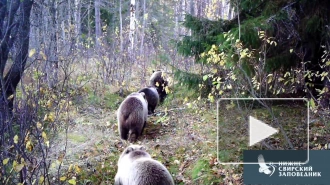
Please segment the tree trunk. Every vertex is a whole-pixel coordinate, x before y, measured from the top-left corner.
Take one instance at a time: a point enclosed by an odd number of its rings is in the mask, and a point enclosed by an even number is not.
[[[58,60],[57,41],[57,33],[56,35],[57,29],[57,24],[56,20],[57,16],[57,11],[56,4],[55,0],[51,0],[49,12],[50,14],[49,26],[48,29],[50,38],[49,43],[49,47],[47,57],[48,57],[46,70],[48,87],[53,89],[58,82]]]
[[[226,2],[228,3],[228,20],[231,20],[233,16],[232,7],[231,1]]]
[[[146,18],[147,18],[146,15],[147,15],[146,12],[146,0],[143,0],[143,19],[141,35],[141,39],[140,43],[141,41],[140,48],[140,55],[142,55],[144,46],[144,38],[145,34]]]
[[[81,4],[80,0],[75,0],[74,16],[75,20],[75,41],[76,45],[79,44],[80,40],[81,28]]]
[[[13,108],[14,97],[11,97],[15,92],[18,84],[21,78],[24,71],[27,58],[29,45],[30,23],[30,15],[33,1],[27,0],[22,1],[18,0],[13,0],[6,4],[6,1],[0,1],[0,41],[1,39],[0,48],[0,79],[1,83],[0,92],[0,125],[7,119]],[[4,74],[4,66],[5,68],[8,58],[8,54],[14,44],[15,46],[14,51],[18,53],[11,53],[15,57],[12,65],[8,72]],[[5,76],[3,79],[3,75]]]
[[[119,0],[119,16],[120,28],[119,32],[120,30],[120,55],[124,54],[122,53],[123,51],[123,26],[122,22],[123,24],[122,19],[122,0]]]
[[[195,10],[194,5],[194,0],[190,0],[190,14],[194,16],[195,15],[195,11],[193,10]]]
[[[130,9],[130,27],[129,40],[130,40],[129,55],[132,57],[133,56],[134,44],[135,26],[135,9],[136,7],[135,0],[131,0]]]
[[[101,30],[101,25],[100,8],[100,0],[95,0],[95,6],[94,4],[95,10],[95,44],[96,50],[98,50],[100,46],[100,40],[102,35]]]

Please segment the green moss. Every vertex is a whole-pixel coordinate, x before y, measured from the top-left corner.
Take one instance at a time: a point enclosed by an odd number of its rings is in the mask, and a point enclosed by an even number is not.
[[[79,134],[69,133],[68,135],[68,139],[76,143],[82,143],[88,140],[87,139],[87,138]]]
[[[191,171],[191,175],[194,182],[194,184],[212,184],[221,182],[222,180],[221,178],[214,176],[214,175],[207,159],[199,159],[194,165]]]
[[[117,94],[114,94],[110,93],[106,92],[108,93],[105,93],[104,98],[105,108],[110,108],[108,109],[114,110],[118,109],[119,106],[121,101],[124,99]]]
[[[193,168],[191,172],[192,179],[196,179],[200,177],[205,171],[209,171],[210,170],[209,166],[208,161],[204,159],[201,159],[197,161]]]

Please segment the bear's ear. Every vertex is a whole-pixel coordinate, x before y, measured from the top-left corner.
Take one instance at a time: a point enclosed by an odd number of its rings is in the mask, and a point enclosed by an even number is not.
[[[126,148],[125,154],[127,154],[133,151],[135,149],[131,146],[129,146],[128,148],[127,146],[127,150]]]
[[[144,97],[142,98],[146,99],[146,96],[144,92],[140,92],[140,94]]]
[[[140,146],[140,150],[146,151],[146,147],[144,146]]]

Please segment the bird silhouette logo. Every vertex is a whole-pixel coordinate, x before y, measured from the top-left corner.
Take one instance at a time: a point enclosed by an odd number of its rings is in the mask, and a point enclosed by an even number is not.
[[[258,157],[258,163],[260,167],[259,168],[259,172],[262,173],[272,176],[275,171],[275,165],[274,165],[271,163],[268,164],[270,165],[267,165],[264,158],[262,154],[261,153]]]

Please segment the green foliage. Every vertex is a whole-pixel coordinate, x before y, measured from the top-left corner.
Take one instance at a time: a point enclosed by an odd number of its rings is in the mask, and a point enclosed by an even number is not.
[[[288,69],[289,67],[294,65],[295,61],[291,60],[291,55],[289,54],[281,54],[283,55],[278,55],[271,58],[268,58],[265,64],[265,68],[266,72],[270,73],[274,71],[275,70],[281,69],[282,66],[284,69]]]
[[[80,170],[79,177],[78,175],[77,181],[80,184],[113,184],[114,182],[114,178],[117,171],[117,167],[116,163],[120,154],[118,153],[114,153],[109,156],[101,161],[99,161],[94,163],[92,163],[96,165],[91,168],[85,169]]]
[[[191,171],[191,176],[193,180],[196,184],[210,184],[218,182],[222,182],[220,181],[222,180],[212,174],[212,169],[207,159],[199,159],[194,165]]]
[[[112,110],[117,110],[120,104],[123,99],[122,97],[121,97],[117,94],[112,93],[108,92],[106,92],[104,96],[105,109],[106,108],[108,108]]]
[[[308,19],[305,27],[306,33],[311,34],[311,35],[318,34],[320,27],[322,24],[322,17],[320,17],[317,15],[311,15],[313,16]]]
[[[96,105],[100,105],[101,104],[101,100],[100,96],[93,93],[92,93],[88,95],[88,100],[90,104],[95,106]]]
[[[219,150],[219,156],[218,154],[219,159],[221,162],[225,162],[232,161],[231,157],[232,159],[232,153],[231,153],[232,151],[225,150],[221,150],[220,152]]]
[[[242,0],[238,5],[236,1],[232,1],[232,5],[239,10],[240,15],[232,20],[228,21],[221,20],[215,21],[206,20],[202,18],[193,17],[190,15],[186,16],[184,25],[192,31],[192,35],[184,37],[178,45],[178,49],[180,53],[186,56],[194,56],[195,60],[207,65],[210,69],[206,74],[199,74],[204,82],[210,82],[211,88],[209,99],[212,99],[218,95],[222,95],[224,91],[231,92],[229,96],[239,97],[252,95],[254,97],[266,97],[270,94],[277,96],[284,93],[296,93],[305,87],[310,87],[314,96],[316,91],[319,96],[328,97],[330,95],[322,95],[323,93],[328,94],[328,88],[321,90],[325,83],[326,76],[329,77],[328,72],[328,68],[323,66],[319,62],[323,56],[320,50],[320,45],[329,45],[330,39],[328,32],[327,26],[329,18],[327,1],[323,0],[317,2],[313,1],[297,1],[273,0],[269,1],[249,0]],[[197,82],[192,81],[189,75],[184,79],[183,75],[178,78],[184,85],[192,87],[192,84]],[[208,87],[200,83],[199,88],[202,89]],[[198,79],[197,74],[195,79]],[[303,62],[311,61],[307,63]]]
[[[202,52],[207,51],[210,49],[213,44],[216,44],[217,40],[218,33],[224,32],[223,31],[223,27],[226,27],[226,21],[221,20],[217,21],[212,21],[205,19],[199,19],[188,14],[185,17],[185,19],[184,26],[188,28],[192,31],[192,35],[190,36],[186,36],[177,44],[178,52],[185,56],[194,56],[199,62],[199,56]]]
[[[89,89],[88,92],[87,98],[89,104],[94,106],[98,106],[112,110],[116,110],[119,107],[120,103],[123,99],[118,93],[112,93],[106,89],[105,92],[100,94],[95,93],[92,89]]]
[[[208,161],[204,159],[201,159],[197,161],[194,166],[191,173],[193,179],[196,179],[202,175],[204,171],[210,170],[209,167]]]
[[[202,77],[199,75],[193,73],[183,72],[185,71],[176,70],[174,77],[180,81],[182,85],[184,85],[188,87],[188,89],[198,89],[198,84],[202,82]]]

